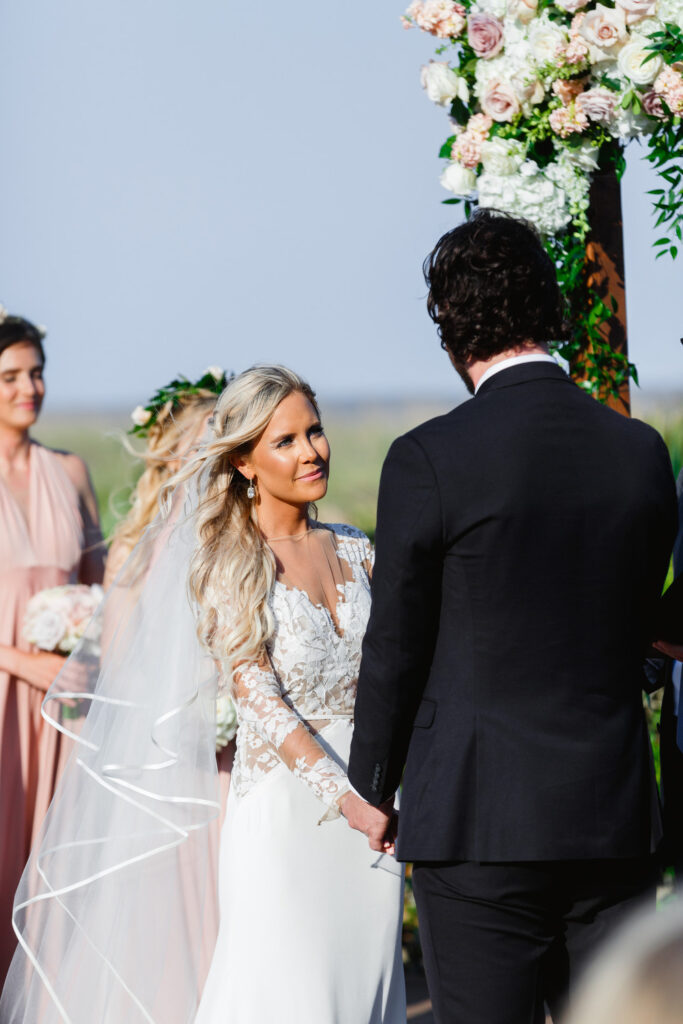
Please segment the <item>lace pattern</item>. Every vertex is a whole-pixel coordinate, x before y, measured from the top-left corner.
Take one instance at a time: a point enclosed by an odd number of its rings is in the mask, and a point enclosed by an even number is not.
[[[350,789],[344,768],[327,753],[315,735],[337,717],[352,718],[361,653],[361,646],[370,610],[370,577],[373,554],[369,540],[360,530],[342,524],[329,524],[316,527],[333,532],[338,556],[348,567],[351,579],[337,586],[338,597],[334,618],[326,606],[315,604],[304,590],[276,581],[270,599],[276,627],[268,649],[269,663],[243,666],[236,679],[234,696],[238,717],[237,748],[231,784],[242,798],[271,771],[283,764],[329,808],[322,821],[339,814],[338,801]]]

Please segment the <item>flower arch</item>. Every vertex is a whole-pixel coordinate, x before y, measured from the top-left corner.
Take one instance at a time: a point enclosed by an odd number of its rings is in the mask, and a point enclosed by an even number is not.
[[[637,369],[610,341],[603,328],[617,312],[616,299],[596,288],[586,250],[592,226],[589,217],[591,184],[596,173],[613,172],[619,179],[625,168],[624,145],[635,137],[647,148],[646,158],[656,169],[662,185],[651,192],[657,226],[664,231],[655,243],[658,256],[676,257],[683,232],[683,0],[425,0],[413,0],[402,20],[406,28],[416,27],[440,39],[437,58],[422,68],[421,82],[429,98],[449,111],[451,130],[439,153],[446,161],[440,183],[454,195],[446,203],[463,203],[468,217],[474,204],[501,209],[535,223],[558,270],[558,279],[571,308],[572,337],[553,348],[568,361],[585,389],[603,401],[616,396],[630,377],[637,382]]]

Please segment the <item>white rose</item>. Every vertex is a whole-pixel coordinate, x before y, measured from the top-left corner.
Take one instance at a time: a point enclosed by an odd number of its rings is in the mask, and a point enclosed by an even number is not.
[[[131,412],[131,419],[136,426],[145,426],[151,418],[152,412],[139,405]]]
[[[507,14],[525,24],[531,21],[536,16],[538,8],[538,0],[509,0]]]
[[[618,65],[620,72],[636,85],[642,86],[654,81],[662,67],[662,58],[658,55],[652,55],[651,51],[647,51],[648,40],[642,37],[633,35],[631,39],[621,50],[618,57]],[[646,63],[642,63],[647,57],[652,57]]]
[[[543,101],[545,93],[543,85],[537,78],[535,72],[530,72],[526,69],[522,69],[513,74],[510,79],[512,85],[521,101],[532,105],[536,105]]]
[[[577,146],[567,146],[563,151],[564,157],[573,164],[585,171],[591,172],[599,169],[598,159],[599,151],[599,147],[587,142],[583,142]]]
[[[224,375],[224,371],[222,367],[218,366],[209,366],[204,373],[212,375],[216,381],[220,381]]]
[[[532,53],[538,64],[544,64],[556,60],[558,48],[564,48],[568,41],[567,35],[559,26],[548,19],[539,19],[530,26],[528,37]]]
[[[625,13],[625,21],[629,24],[639,21],[654,14],[657,7],[657,0],[615,0],[616,6],[623,9]]]
[[[428,98],[433,102],[443,106],[449,106],[456,97],[466,104],[469,99],[469,91],[466,81],[449,67],[447,62],[431,61],[422,67],[420,78],[422,87],[426,90]]]
[[[495,175],[504,176],[513,174],[518,170],[524,159],[524,148],[522,143],[516,140],[506,140],[498,137],[494,137],[483,143],[481,153],[482,163],[485,171]]]
[[[580,34],[593,46],[602,51],[610,50],[624,41],[627,35],[624,11],[620,8],[610,8],[598,3],[594,9],[586,13],[579,30]]]
[[[452,161],[447,166],[442,173],[440,177],[440,184],[446,189],[458,196],[468,196],[474,191],[477,181],[477,177],[474,171],[464,167],[458,161]]]
[[[36,618],[31,621],[28,639],[39,649],[47,651],[56,651],[67,630],[67,622],[66,617],[59,609],[45,608]]]

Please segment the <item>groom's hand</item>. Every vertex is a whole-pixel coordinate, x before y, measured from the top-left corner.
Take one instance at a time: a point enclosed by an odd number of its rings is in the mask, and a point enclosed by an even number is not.
[[[393,798],[378,807],[373,806],[349,790],[340,801],[340,810],[349,823],[350,827],[363,833],[368,837],[370,848],[376,852],[385,853],[393,853],[396,834],[397,815],[394,813]]]

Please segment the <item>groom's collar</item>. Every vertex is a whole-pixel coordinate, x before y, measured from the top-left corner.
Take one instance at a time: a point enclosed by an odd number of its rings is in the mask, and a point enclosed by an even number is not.
[[[533,362],[549,362],[556,363],[555,359],[550,354],[535,353],[523,354],[507,358],[490,366],[481,377],[475,389],[475,395],[484,383],[494,375],[510,367]]]
[[[494,390],[538,379],[553,379],[570,382],[569,377],[552,356],[539,354],[529,354],[512,357],[494,365],[487,370],[479,381],[475,390],[475,396]]]

